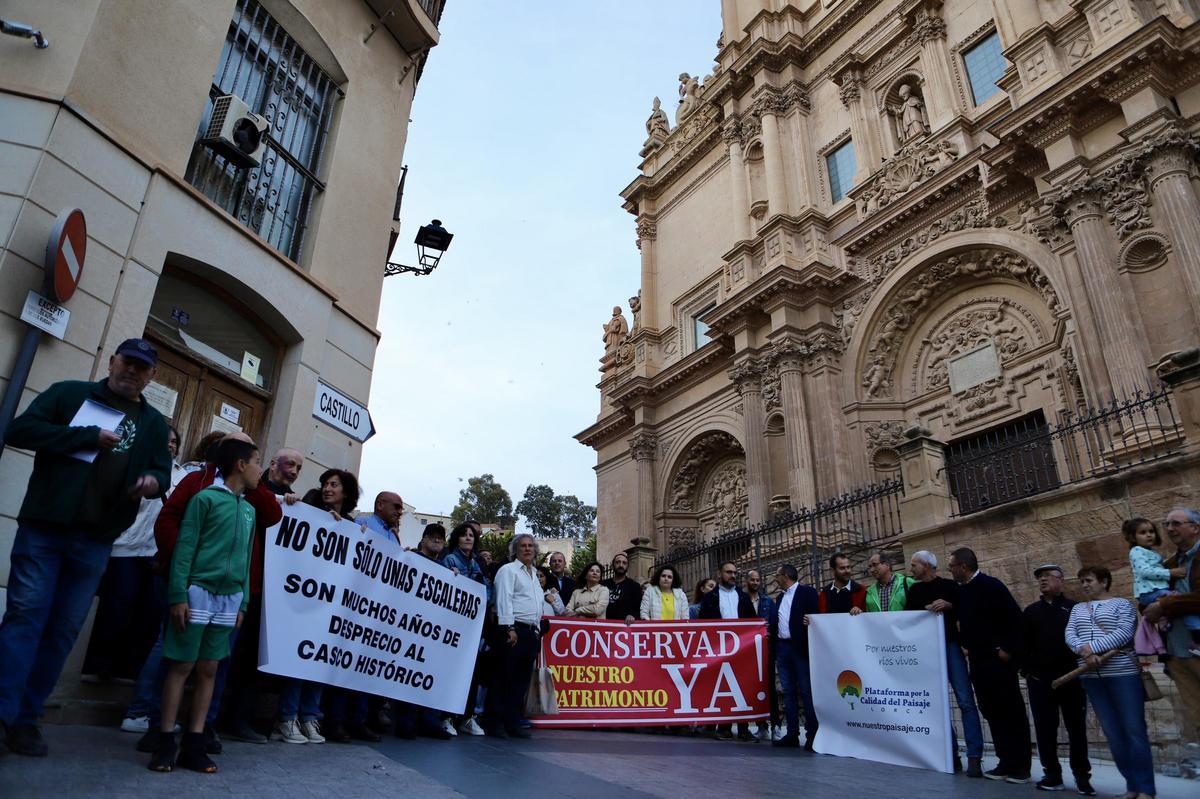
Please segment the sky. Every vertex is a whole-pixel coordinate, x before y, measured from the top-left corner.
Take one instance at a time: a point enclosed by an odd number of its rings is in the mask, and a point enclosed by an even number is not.
[[[719,0],[449,0],[441,24],[441,42],[432,52],[417,89],[405,152],[407,175],[400,237],[392,259],[415,264],[417,228],[436,217],[455,238],[431,276],[400,275],[385,280],[379,322],[382,339],[377,350],[369,408],[378,432],[364,447],[360,476],[366,498],[381,490],[398,490],[407,503],[426,513],[450,513],[468,477],[491,472],[517,503],[529,484],[545,484],[595,505],[595,452],[572,438],[598,418],[602,328],[615,304],[625,307],[639,287],[640,263],[633,216],[621,208],[620,191],[638,176],[639,156],[654,95],[673,118],[680,72],[703,76],[712,70],[720,27]]]

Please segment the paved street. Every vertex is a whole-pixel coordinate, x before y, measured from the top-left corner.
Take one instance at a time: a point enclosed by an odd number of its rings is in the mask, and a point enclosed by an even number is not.
[[[507,795],[678,799],[721,792],[764,798],[806,795],[821,797],[881,792],[888,795],[919,795],[924,799],[963,796],[1000,799],[1034,795],[1033,787],[974,780],[847,759],[776,750],[761,744],[725,743],[702,739],[575,731],[538,732],[530,741],[500,741],[484,738],[460,738],[450,742],[387,740],[378,746],[325,744],[321,747],[227,743],[218,774],[209,776],[179,771],[164,776],[145,769],[146,756],[134,751],[135,737],[112,729],[77,726],[46,726],[52,757],[41,761],[7,755],[0,759],[0,797],[103,797],[117,799],[169,796],[173,799],[204,796],[353,798],[419,796],[426,799]],[[1158,777],[1159,799],[1181,799],[1197,795],[1197,782]],[[1094,781],[1101,797],[1120,793],[1123,784],[1114,768],[1099,768]]]

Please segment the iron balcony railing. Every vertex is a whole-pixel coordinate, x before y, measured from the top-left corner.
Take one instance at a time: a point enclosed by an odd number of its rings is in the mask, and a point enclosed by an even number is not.
[[[845,553],[857,569],[873,551],[890,548],[902,532],[899,502],[903,494],[903,481],[897,478],[870,485],[798,511],[784,513],[764,524],[730,531],[704,543],[666,553],[656,558],[655,567],[670,565],[678,571],[682,586],[689,594],[700,580],[715,577],[721,563],[731,561],[738,565],[740,571],[757,570],[767,586],[780,565],[790,563],[800,571],[801,580],[818,586],[831,577],[827,560],[835,553]]]
[[[1110,404],[1076,413],[1066,413],[1054,424],[1030,418],[947,448],[945,472],[957,506],[955,515],[964,515],[1049,491],[1061,486],[1114,473],[1127,468],[1174,455],[1184,443],[1183,431],[1174,411],[1169,386],[1135,391],[1130,397],[1114,399]]]

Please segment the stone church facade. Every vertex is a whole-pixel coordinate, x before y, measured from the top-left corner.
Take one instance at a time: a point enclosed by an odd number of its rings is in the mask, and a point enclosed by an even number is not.
[[[623,190],[624,207],[635,216],[642,280],[627,317],[619,306],[606,326],[598,418],[576,438],[597,451],[600,558],[637,544],[667,554],[905,473],[905,530],[950,541],[977,507],[946,481],[943,458],[955,448],[1055,429],[1090,410],[1150,391],[1164,357],[1200,344],[1200,204],[1196,184],[1200,118],[1200,4],[1187,0],[722,0],[723,29],[710,75],[680,75],[679,102],[669,115],[656,97],[637,178]],[[1185,410],[1169,407],[1179,426],[1149,424],[1144,439],[1185,459],[1191,447]],[[1056,485],[1079,481],[1056,444]],[[1112,463],[1123,456],[1119,440],[1103,453]]]

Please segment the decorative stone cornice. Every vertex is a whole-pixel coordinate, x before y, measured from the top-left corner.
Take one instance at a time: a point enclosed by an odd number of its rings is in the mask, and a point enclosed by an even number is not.
[[[1135,143],[1134,155],[1144,164],[1150,188],[1166,176],[1177,173],[1191,174],[1195,164],[1197,155],[1200,151],[1200,138],[1195,134],[1185,129],[1179,124],[1175,123],[1152,135]]]
[[[632,415],[624,409],[620,409],[604,417],[575,436],[576,440],[586,446],[597,448],[602,446],[618,434],[632,425],[633,421]]]
[[[649,217],[639,217],[636,230],[639,241],[644,239],[651,240],[656,239],[657,232],[656,219]]]
[[[913,32],[917,41],[923,44],[927,42],[946,38],[947,32],[946,21],[939,16],[934,16],[923,9],[917,13],[913,27]]]
[[[655,435],[647,433],[639,433],[628,440],[629,449],[632,458],[637,461],[644,461],[653,460],[657,452],[658,440]]]
[[[1090,218],[1102,217],[1104,213],[1102,190],[1097,181],[1085,174],[1069,181],[1060,188],[1053,201],[1054,215],[1069,229]]]

